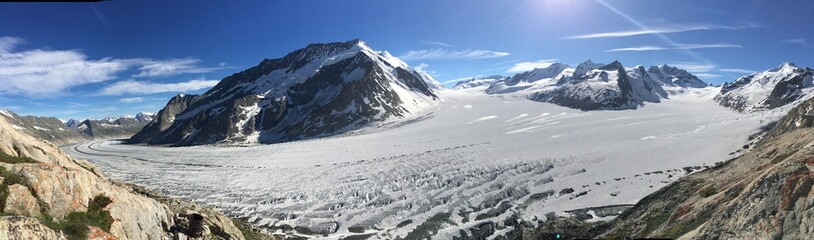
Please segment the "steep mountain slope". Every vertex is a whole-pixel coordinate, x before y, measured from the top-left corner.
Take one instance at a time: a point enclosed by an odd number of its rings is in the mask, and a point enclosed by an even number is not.
[[[95,139],[102,139],[130,137],[139,131],[152,120],[154,114],[146,113],[140,113],[135,116],[123,116],[117,119],[109,118],[98,120],[81,120],[71,119],[65,122],[53,117],[21,116],[9,110],[0,110],[0,118],[4,118],[14,128],[37,138],[49,141],[58,145],[62,145]]]
[[[812,82],[812,76],[814,76],[814,71],[810,68],[802,68],[797,66],[792,63],[785,63],[775,68],[742,77],[731,83],[724,84],[720,92],[714,99],[723,106],[742,112],[750,112],[776,108],[801,100],[809,98],[814,90]]]
[[[709,86],[709,85],[690,73],[685,70],[675,67],[669,66],[665,64],[661,66],[651,66],[647,71],[651,77],[663,83],[663,87],[694,88],[703,88]]]
[[[10,123],[12,127],[29,135],[52,142],[56,144],[60,145],[82,141],[86,139],[83,135],[74,130],[62,123],[59,119],[52,117],[20,116],[13,112],[8,110],[0,110],[0,118],[3,118]]]
[[[708,85],[693,75],[683,70],[665,65],[658,67],[654,66],[647,69],[641,66],[626,69],[618,60],[606,65],[593,62],[589,60],[573,68],[565,64],[555,63],[504,79],[496,79],[462,82],[455,89],[465,89],[488,85],[484,92],[491,94],[519,94],[535,101],[548,102],[567,107],[585,110],[609,109],[613,110],[628,109],[635,109],[647,102],[658,103],[662,99],[668,98],[668,94],[680,92],[692,88],[702,88]]]
[[[73,129],[90,139],[128,138],[138,132],[153,120],[154,115],[139,113],[135,117],[129,116],[123,116],[115,119],[113,118],[107,118],[96,120],[87,119],[83,121],[76,123]]]
[[[154,121],[129,140],[134,143],[189,145],[217,143],[268,143],[333,135],[366,126],[385,123],[414,116],[437,103],[437,97],[432,88],[436,83],[430,76],[416,71],[388,53],[375,51],[359,40],[324,44],[311,44],[278,59],[265,59],[259,65],[225,78],[217,85],[202,95],[179,95],[170,100]]]
[[[66,235],[70,237],[81,238],[82,232],[89,233],[101,239],[157,239],[186,238],[179,230],[182,226],[179,217],[184,217],[194,212],[204,215],[207,227],[204,233],[216,239],[244,239],[244,235],[229,218],[213,210],[199,208],[190,203],[164,199],[156,200],[144,194],[145,190],[110,181],[93,165],[86,161],[71,158],[50,142],[32,137],[17,129],[4,118],[0,118],[0,194],[0,239],[65,239]],[[90,218],[94,220],[82,221]]]
[[[539,229],[550,229],[554,226],[564,225],[568,228],[581,228],[579,232],[568,233],[578,237],[614,239],[652,237],[691,239],[812,239],[814,232],[811,224],[814,218],[814,122],[814,100],[806,100],[778,121],[775,125],[751,150],[740,156],[711,168],[687,176],[642,199],[633,207],[611,222],[597,225],[559,219],[546,224]],[[551,230],[537,232],[538,236],[551,235]]]

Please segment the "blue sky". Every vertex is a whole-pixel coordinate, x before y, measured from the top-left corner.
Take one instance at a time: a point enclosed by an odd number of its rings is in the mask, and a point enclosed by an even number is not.
[[[375,49],[385,50],[434,75],[437,80],[451,84],[457,79],[476,76],[507,75],[553,61],[575,65],[587,59],[604,63],[619,59],[625,66],[668,64],[682,67],[715,84],[733,80],[751,71],[763,71],[789,60],[801,66],[814,66],[811,56],[814,31],[810,31],[812,4],[806,1],[772,1],[740,0],[736,1],[664,0],[531,0],[524,1],[456,0],[367,1],[363,0],[233,1],[186,1],[118,0],[98,3],[0,3],[0,106],[19,113],[64,118],[98,118],[158,110],[176,93],[202,93],[224,77],[257,64],[264,58],[278,58],[309,43],[343,41],[359,38]]]

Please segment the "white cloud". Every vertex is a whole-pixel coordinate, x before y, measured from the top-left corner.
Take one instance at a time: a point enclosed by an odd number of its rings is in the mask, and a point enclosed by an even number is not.
[[[142,97],[133,97],[131,98],[125,98],[119,99],[119,102],[126,103],[136,103],[143,102],[146,100]]]
[[[784,40],[784,42],[789,43],[798,44],[806,46],[811,46],[807,41],[806,39],[802,38],[794,38],[792,39],[788,39]]]
[[[725,44],[676,44],[675,49],[689,50],[693,49],[712,48],[742,48],[743,46],[736,44],[729,44],[723,43]]]
[[[601,38],[624,37],[641,35],[658,34],[674,33],[704,30],[736,30],[756,27],[755,25],[749,24],[750,25],[734,26],[715,25],[707,24],[670,24],[670,25],[639,30],[632,30],[611,32],[597,33],[573,36],[566,37],[563,39],[584,39]]]
[[[39,49],[17,50],[18,46],[26,42],[22,39],[15,37],[0,37],[0,94],[19,95],[36,98],[61,96],[67,94],[72,87],[108,81],[118,78],[120,73],[136,67],[139,72],[134,76],[141,77],[166,76],[187,73],[203,73],[228,67],[209,68],[197,66],[200,60],[192,58],[161,60],[154,60],[145,58],[125,59],[106,58],[96,59],[91,59],[80,51],[74,50],[49,50]]]
[[[125,61],[107,58],[96,60],[90,60],[83,53],[73,50],[52,51],[40,50],[13,51],[14,47],[22,41],[4,38],[0,42],[0,94],[24,95],[32,97],[45,97],[65,94],[63,93],[71,87],[92,83],[102,82],[116,78],[116,74],[127,69],[128,65]]]
[[[192,73],[205,73],[228,68],[224,67],[225,63],[219,67],[203,67],[197,66],[201,59],[191,58],[184,58],[182,59],[154,60],[141,60],[140,63],[141,67],[138,68],[139,72],[132,77],[161,77]]]
[[[756,71],[745,69],[732,68],[729,68],[725,69],[720,69],[716,71],[724,72],[739,73],[744,74],[748,74],[755,73]]]
[[[637,47],[617,48],[608,50],[605,52],[612,52],[631,51],[650,51],[663,50],[667,49],[667,48],[655,46],[641,46]]]
[[[24,43],[24,40],[20,38],[15,37],[11,37],[5,36],[7,37],[0,37],[0,53],[6,53],[11,51],[14,47],[23,43]]]
[[[420,63],[420,64],[412,68],[415,70],[419,72],[424,73],[431,76],[436,77],[440,76],[436,71],[428,70],[429,64],[424,63]]]
[[[737,44],[729,44],[723,43],[725,44],[676,44],[672,47],[650,46],[629,47],[625,48],[617,48],[608,50],[605,52],[637,51],[648,51],[671,50],[687,50],[707,48],[742,48],[742,46]]]
[[[436,45],[444,47],[453,47],[455,46],[447,43],[436,41],[430,41],[424,40],[426,41],[422,41],[422,42],[427,44]]]
[[[705,73],[701,72],[703,73],[694,73],[692,74],[701,79],[705,79],[720,78],[721,76],[721,75],[710,73]]]
[[[671,65],[680,68],[692,73],[710,72],[716,68],[716,65],[707,63],[689,62],[682,62],[678,63],[670,64]]]
[[[406,53],[399,56],[399,58],[406,61],[417,60],[431,60],[454,59],[480,59],[504,57],[511,54],[507,52],[503,52],[479,49],[458,50],[436,49],[425,49],[423,50],[409,51]]]
[[[678,62],[680,63],[668,64],[669,65],[683,69],[702,79],[720,78],[721,75],[713,73],[713,71],[716,71],[717,66],[713,64],[709,63],[697,62]]]
[[[556,61],[558,60],[556,59],[543,59],[545,60],[540,60],[532,62],[524,62],[516,63],[514,66],[507,70],[507,72],[512,73],[524,72],[532,70],[536,68],[542,68],[547,67]]]
[[[103,88],[99,92],[100,95],[114,95],[137,94],[149,94],[169,92],[183,92],[194,91],[212,87],[216,85],[220,80],[191,80],[186,82],[172,83],[157,83],[129,80],[125,80],[114,83]]]

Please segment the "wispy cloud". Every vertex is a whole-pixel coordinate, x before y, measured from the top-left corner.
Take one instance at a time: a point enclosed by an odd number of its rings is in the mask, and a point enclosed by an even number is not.
[[[787,39],[782,42],[784,42],[788,43],[797,44],[805,46],[811,46],[807,41],[806,39],[802,38],[793,38],[791,39]]]
[[[717,67],[715,64],[699,62],[680,62],[678,63],[668,64],[670,65],[679,68],[683,69],[702,79],[710,79],[719,78],[722,76],[713,72]]]
[[[63,94],[68,89],[75,86],[106,81],[116,78],[116,74],[128,69],[128,65],[125,61],[107,58],[96,60],[91,60],[80,52],[73,50],[34,50],[18,51],[14,50],[19,44],[23,43],[22,39],[10,37],[0,38],[0,94],[23,95],[34,97],[49,97]]]
[[[408,52],[399,56],[399,58],[406,61],[419,60],[437,60],[460,59],[481,59],[505,57],[510,55],[510,53],[489,50],[477,49],[459,50],[437,49],[425,49],[423,50],[408,51]]]
[[[445,47],[453,47],[455,46],[447,43],[436,41],[432,41],[424,40],[423,43],[434,45]]]
[[[126,103],[138,103],[143,102],[146,100],[142,97],[132,97],[130,98],[125,98],[119,99],[119,102]]]
[[[542,68],[547,67],[559,59],[542,59],[544,60],[540,60],[531,62],[523,62],[517,63],[506,71],[509,73],[515,73],[524,72],[532,70],[536,68]]]
[[[624,37],[641,35],[658,34],[676,33],[692,31],[709,30],[735,30],[758,27],[756,25],[750,24],[731,26],[707,24],[670,24],[666,26],[653,27],[646,29],[629,30],[612,32],[608,32],[588,34],[565,37],[564,39],[581,39],[604,38]]]
[[[35,98],[42,98],[64,96],[73,87],[108,81],[118,78],[123,72],[135,68],[138,72],[134,77],[150,77],[167,76],[190,73],[204,73],[229,67],[203,67],[197,65],[201,60],[194,58],[184,58],[164,60],[156,60],[145,58],[121,59],[111,58],[91,59],[78,50],[58,50],[38,49],[18,50],[19,45],[26,43],[23,39],[15,37],[0,37],[0,94],[19,95]]]
[[[184,58],[180,59],[156,60],[143,59],[138,64],[143,65],[136,70],[140,71],[132,77],[163,77],[184,74],[206,73],[229,68],[225,66],[225,63],[221,63],[220,67],[203,67],[198,65],[201,61],[200,59],[192,58]]]
[[[220,80],[191,80],[186,82],[170,83],[157,83],[132,80],[125,80],[114,83],[103,88],[99,92],[100,95],[114,95],[137,94],[149,94],[169,92],[184,92],[195,91],[215,86]]]
[[[746,69],[732,68],[728,68],[724,69],[719,69],[716,71],[725,72],[735,73],[748,74],[755,73],[756,71]]]
[[[736,44],[731,44],[723,43],[721,44],[676,44],[672,47],[650,46],[629,47],[625,48],[617,48],[608,50],[605,52],[637,51],[649,51],[672,50],[690,50],[694,49],[715,48],[742,48],[743,46]]]
[[[437,71],[430,70],[427,68],[431,65],[424,63],[420,63],[420,64],[412,68],[417,71],[424,73],[433,77],[437,77],[441,75],[436,72]]]
[[[640,46],[638,47],[634,47],[618,48],[607,50],[605,51],[608,52],[613,52],[632,51],[651,51],[664,50],[669,48],[660,47],[656,46]]]

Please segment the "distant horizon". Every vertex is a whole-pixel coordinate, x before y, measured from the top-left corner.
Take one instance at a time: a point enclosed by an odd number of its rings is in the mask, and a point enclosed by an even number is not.
[[[448,87],[463,79],[491,75],[511,76],[555,61],[574,66],[588,59],[605,64],[618,60],[627,67],[668,65],[684,69],[710,84],[718,85],[748,74],[773,68],[785,62],[792,62],[800,66],[814,66],[810,56],[814,47],[809,41],[814,35],[804,30],[814,17],[799,13],[814,8],[803,2],[778,4],[770,1],[707,1],[695,0],[677,2],[620,0],[561,1],[555,0],[497,2],[480,0],[386,2],[374,1],[308,1],[274,2],[261,1],[200,3],[148,1],[120,1],[61,4],[39,3],[0,3],[0,56],[0,83],[0,109],[8,109],[22,115],[51,116],[63,119],[97,119],[141,112],[158,112],[172,96],[181,93],[197,94],[206,91],[225,77],[253,66],[267,58],[274,59],[313,43],[341,42],[360,38],[376,50],[392,53],[416,69],[427,73]],[[648,9],[667,9],[678,14],[666,14]]]

